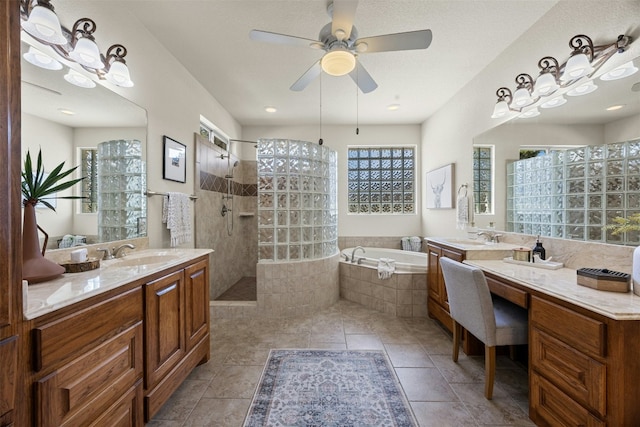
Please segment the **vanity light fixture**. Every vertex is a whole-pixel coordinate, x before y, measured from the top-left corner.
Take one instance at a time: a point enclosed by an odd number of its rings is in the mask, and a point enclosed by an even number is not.
[[[68,82],[76,86],[84,88],[92,88],[96,87],[96,83],[88,77],[72,69],[69,69],[68,73],[64,75],[64,79]]]
[[[532,105],[537,108],[527,109],[528,115],[520,114],[519,117],[534,117],[539,114],[537,107],[544,108],[552,108],[562,105],[568,101],[562,95],[575,96],[585,95],[598,89],[595,83],[591,80],[596,72],[615,54],[623,52],[631,42],[631,37],[624,35],[620,35],[615,42],[604,45],[595,46],[590,38],[585,35],[576,35],[570,39],[569,45],[572,50],[569,57],[565,63],[561,64],[553,57],[547,56],[539,60],[538,65],[540,72],[535,81],[529,74],[521,73],[516,78],[517,87],[512,96],[510,89],[500,88],[496,93],[498,98],[491,118],[503,118],[511,113],[525,113],[524,109]],[[625,77],[633,74],[639,70],[630,62],[601,75],[601,79],[608,80]],[[537,113],[528,113],[535,110]]]
[[[536,117],[540,115],[540,113],[537,107],[534,107],[534,108],[527,110],[521,113],[518,117],[525,118],[531,118]]]
[[[115,85],[123,87],[133,86],[125,59],[127,51],[125,47],[119,44],[112,45],[107,51],[106,55],[102,55],[93,35],[96,30],[96,24],[92,19],[82,18],[76,21],[71,30],[61,25],[50,0],[20,0],[21,27],[37,41],[50,47],[65,60],[79,64],[83,69],[94,74],[101,80],[106,80]],[[67,81],[78,83],[81,79],[71,72],[64,76]],[[83,75],[85,81],[91,82],[95,87],[95,82]],[[29,60],[26,53],[24,58]]]
[[[44,53],[32,46],[30,46],[27,52],[23,56],[25,60],[34,65],[44,69],[51,70],[59,70],[63,68],[61,63],[50,56]]]

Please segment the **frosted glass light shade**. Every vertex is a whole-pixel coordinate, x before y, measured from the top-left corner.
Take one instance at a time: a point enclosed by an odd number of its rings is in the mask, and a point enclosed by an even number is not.
[[[566,103],[568,101],[561,95],[558,96],[553,98],[547,101],[540,105],[541,108],[549,109],[550,108],[554,108],[562,105]]]
[[[321,61],[321,66],[323,70],[326,73],[333,76],[341,76],[350,73],[355,67],[355,56],[347,50],[333,50],[324,55]]]
[[[101,59],[99,49],[96,43],[92,40],[86,37],[78,39],[73,49],[69,54],[72,59],[80,64],[93,69],[103,69],[105,66]]]
[[[492,114],[491,118],[501,118],[507,115],[510,111],[508,103],[506,101],[502,100],[497,102],[494,108],[493,114]]]
[[[59,70],[63,67],[61,63],[50,56],[40,51],[32,46],[30,46],[28,51],[23,56],[28,62],[34,65],[44,69],[51,70]]]
[[[519,117],[524,118],[531,118],[539,116],[540,114],[539,109],[538,111],[537,107],[526,111],[519,115]]]
[[[111,65],[109,71],[105,76],[106,80],[118,86],[125,87],[131,87],[134,85],[130,78],[129,70],[125,63],[118,61],[114,61]]]
[[[541,96],[545,96],[550,94],[556,91],[559,87],[555,77],[552,73],[547,72],[540,75],[536,81],[534,86],[534,90],[532,95],[536,97]]]
[[[64,37],[59,20],[54,11],[45,7],[37,5],[33,8],[27,20],[21,23],[22,28],[29,34],[39,39],[52,44],[63,45],[67,43],[67,39]]]
[[[515,91],[511,104],[516,107],[520,108],[531,104],[534,102],[528,89],[523,86]]]
[[[65,80],[70,83],[83,88],[93,88],[97,85],[95,82],[86,76],[74,70],[70,69],[68,73],[64,77]]]
[[[593,92],[598,89],[598,86],[597,86],[591,81],[588,82],[574,88],[567,92],[568,97],[569,96],[580,96],[588,94]]]
[[[633,62],[630,61],[618,67],[603,74],[600,78],[601,80],[608,81],[615,80],[627,77],[634,74],[638,71],[638,68],[634,66]]]
[[[586,54],[580,53],[581,54],[576,54],[570,57],[567,62],[563,73],[561,77],[561,81],[565,82],[577,79],[588,75],[594,71],[594,69],[591,64]]]

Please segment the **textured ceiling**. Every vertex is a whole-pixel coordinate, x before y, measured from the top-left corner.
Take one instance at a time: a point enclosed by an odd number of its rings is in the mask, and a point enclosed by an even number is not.
[[[180,0],[128,0],[126,4],[127,11],[136,15],[141,22],[230,113],[242,125],[293,125],[318,123],[322,98],[322,122],[329,124],[353,124],[357,117],[361,124],[416,124],[424,121],[551,8],[557,1],[536,0],[532,1],[512,0],[506,1],[360,0],[356,11],[355,24],[360,37],[427,29],[433,31],[433,43],[425,50],[363,54],[359,60],[380,86],[370,94],[357,93],[355,85],[349,76],[333,77],[323,74],[300,93],[288,89],[324,52],[303,47],[275,45],[250,41],[249,30],[256,29],[316,39],[321,28],[331,20],[326,12],[327,2],[311,0],[278,1],[266,0]],[[279,112],[270,115],[264,111],[264,106],[275,106]],[[389,104],[400,104],[398,111],[387,111]]]

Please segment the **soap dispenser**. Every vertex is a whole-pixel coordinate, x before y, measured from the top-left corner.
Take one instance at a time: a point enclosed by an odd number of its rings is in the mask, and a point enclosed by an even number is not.
[[[537,237],[536,244],[532,251],[532,255],[538,254],[541,260],[545,260],[546,258],[546,251],[544,247],[542,246],[542,242],[540,242],[540,236],[538,235]]]

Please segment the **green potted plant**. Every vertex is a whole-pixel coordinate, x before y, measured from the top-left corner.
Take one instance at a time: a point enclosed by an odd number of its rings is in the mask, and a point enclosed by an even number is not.
[[[35,207],[38,202],[55,211],[54,207],[49,201],[56,198],[71,199],[81,199],[83,196],[56,196],[57,192],[70,188],[84,178],[71,179],[65,182],[60,182],[76,170],[77,166],[65,171],[62,171],[65,161],[58,165],[47,175],[44,170],[41,150],[39,150],[35,170],[34,170],[30,152],[27,152],[22,173],[21,187],[23,198],[24,213],[23,224],[23,279],[33,283],[44,281],[64,273],[64,268],[44,257],[48,238],[48,234],[37,225],[35,213]],[[45,236],[45,242],[41,250],[38,234],[38,230],[42,231]]]
[[[612,235],[618,235],[622,233],[633,231],[640,231],[640,213],[635,213],[626,218],[622,217],[614,217],[611,224],[604,226],[604,229],[612,231]],[[640,283],[637,283],[636,278],[637,276],[640,280],[640,246],[637,246],[634,251],[632,261],[632,288],[634,293],[640,296]]]

